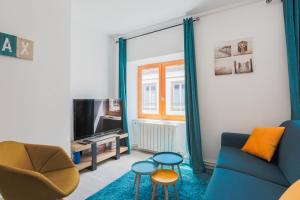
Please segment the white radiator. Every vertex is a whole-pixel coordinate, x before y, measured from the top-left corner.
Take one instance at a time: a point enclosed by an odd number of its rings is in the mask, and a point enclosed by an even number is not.
[[[133,120],[132,122],[133,140],[134,145],[133,145],[136,149],[148,151],[153,152],[170,151],[174,151],[175,149],[175,138],[176,130],[178,125],[170,123],[162,123],[159,121],[149,121],[137,120]]]

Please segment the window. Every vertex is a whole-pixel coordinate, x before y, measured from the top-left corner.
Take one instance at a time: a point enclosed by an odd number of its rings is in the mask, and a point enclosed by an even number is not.
[[[184,110],[184,81],[179,81],[181,82],[173,82],[171,88],[172,96],[171,101],[172,99],[171,106],[171,110],[179,112],[179,111],[183,112]]]
[[[141,88],[142,86],[142,112],[146,114],[158,114],[159,112],[159,69],[157,68],[144,69],[141,75],[142,77]]]
[[[184,61],[182,60],[175,61],[145,65],[138,68],[138,117],[141,118],[153,119],[174,120],[185,120],[185,94],[184,71]]]

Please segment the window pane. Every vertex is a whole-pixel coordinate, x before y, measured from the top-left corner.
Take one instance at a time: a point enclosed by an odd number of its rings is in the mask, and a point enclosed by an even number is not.
[[[149,68],[151,69],[147,69],[143,70],[142,75],[142,113],[145,114],[159,114],[159,69],[157,68]]]
[[[185,115],[185,99],[184,72],[184,67],[183,65],[180,65],[176,66],[167,66],[166,69],[166,114],[169,115]]]

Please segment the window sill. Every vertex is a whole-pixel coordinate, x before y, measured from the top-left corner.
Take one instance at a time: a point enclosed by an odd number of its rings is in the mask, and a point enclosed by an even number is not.
[[[147,119],[134,119],[136,120],[132,120],[134,121],[146,123],[153,124],[171,125],[184,125],[187,123],[184,121],[177,121],[167,120],[163,120]]]

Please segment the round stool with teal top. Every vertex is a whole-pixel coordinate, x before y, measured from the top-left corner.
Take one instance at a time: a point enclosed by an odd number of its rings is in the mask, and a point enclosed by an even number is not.
[[[137,182],[136,193],[136,200],[138,199],[138,195],[139,191],[141,176],[143,175],[147,175],[151,176],[157,169],[156,164],[154,162],[146,160],[147,161],[141,161],[137,162],[132,165],[131,169],[135,174],[134,187],[136,186],[136,182]]]
[[[174,170],[174,166],[177,166],[181,181],[182,181],[182,177],[180,167],[180,165],[183,161],[183,157],[179,153],[171,152],[158,152],[160,153],[156,153],[153,157],[154,162],[158,163],[159,164],[163,167],[164,165],[173,167],[172,168],[172,170]]]

